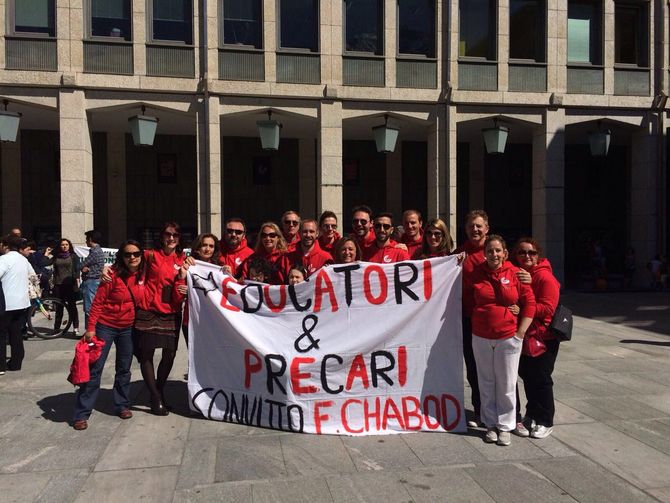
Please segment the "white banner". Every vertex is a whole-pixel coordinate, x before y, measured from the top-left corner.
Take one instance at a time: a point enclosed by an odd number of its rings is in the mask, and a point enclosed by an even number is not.
[[[293,432],[357,435],[384,434],[418,431],[464,431],[461,304],[461,269],[454,256],[436,259],[389,264],[362,263],[324,267],[307,282],[292,286],[240,285],[216,267],[199,262],[189,270],[189,400],[192,408],[210,419]]]

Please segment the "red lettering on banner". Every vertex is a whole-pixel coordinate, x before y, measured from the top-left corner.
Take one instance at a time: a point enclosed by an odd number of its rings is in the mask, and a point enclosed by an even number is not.
[[[315,299],[313,312],[317,313],[321,310],[323,293],[328,293],[332,312],[335,312],[339,309],[332,282],[323,268],[317,274],[314,291]]]
[[[405,424],[405,429],[409,431],[420,431],[423,424],[423,415],[421,412],[421,405],[419,400],[414,396],[406,396],[402,398],[403,416]],[[419,424],[415,426],[410,426],[411,418],[417,418]],[[412,408],[410,410],[408,406],[411,401]]]
[[[426,301],[430,299],[432,295],[432,268],[430,260],[424,260],[423,265],[424,289],[424,296]]]
[[[308,379],[311,377],[311,373],[307,372],[300,372],[300,365],[314,363],[315,359],[311,357],[296,357],[291,362],[290,368],[291,384],[293,390],[296,395],[314,393],[319,392],[318,388],[312,385],[306,386],[302,386],[299,382],[303,379]]]
[[[389,419],[395,419],[402,430],[406,428],[401,414],[392,398],[387,398],[386,400],[382,422],[382,429],[386,431]]]
[[[407,352],[405,346],[399,346],[398,349],[397,361],[398,367],[398,383],[401,388],[406,384],[407,374]]]
[[[444,424],[444,428],[446,431],[450,431],[455,428],[458,424],[460,420],[461,415],[461,411],[460,404],[456,398],[451,395],[447,394],[443,394],[441,398],[442,414]],[[455,420],[450,423],[447,423],[448,414],[446,401],[452,402],[455,408],[456,414]]]
[[[354,358],[350,367],[345,387],[347,391],[351,390],[353,382],[355,378],[360,378],[362,382],[364,389],[367,389],[369,386],[369,378],[366,365],[362,355],[358,353]]]
[[[375,418],[375,431],[380,431],[381,416],[381,412],[380,410],[381,406],[379,397],[375,397],[374,411],[370,413],[369,406],[369,401],[366,399],[364,402],[364,408],[365,430],[367,433],[370,429],[370,423],[369,425],[370,418]]]
[[[347,413],[347,409],[349,405],[355,403],[360,405],[362,400],[354,399],[349,399],[344,402],[341,408],[341,421],[344,428],[348,433],[356,434],[357,433],[362,433],[364,430],[362,426],[360,429],[354,429],[349,426],[348,422]]]
[[[260,371],[262,367],[262,361],[259,355],[254,351],[250,349],[246,349],[244,353],[245,380],[245,388],[250,388],[251,374],[256,373]],[[252,363],[251,357],[255,358],[255,362]]]
[[[425,424],[429,429],[433,430],[437,429],[441,426],[440,415],[440,404],[438,399],[433,395],[428,395],[424,398],[423,407],[423,412]],[[431,422],[431,416],[429,408],[430,401],[434,403],[436,422]]]
[[[377,305],[381,304],[387,299],[388,285],[388,281],[383,269],[377,265],[370,265],[365,268],[363,278],[363,282],[365,298],[370,304]],[[373,272],[377,273],[379,280],[380,294],[376,297],[374,297],[371,292],[370,276]]]
[[[228,303],[228,295],[237,293],[235,290],[227,286],[229,282],[235,282],[235,278],[229,277],[224,278],[222,285],[222,298],[220,304],[224,308],[236,312],[240,311],[240,309]]]
[[[271,311],[276,313],[281,312],[284,308],[286,304],[286,285],[280,285],[279,292],[280,290],[280,297],[279,304],[275,305],[272,300],[270,296],[270,285],[265,285],[263,288],[265,300],[267,304]]]
[[[329,414],[321,414],[321,408],[327,408],[333,406],[333,400],[328,400],[326,401],[316,401],[314,404],[314,418],[316,433],[321,435],[321,424],[329,419]]]

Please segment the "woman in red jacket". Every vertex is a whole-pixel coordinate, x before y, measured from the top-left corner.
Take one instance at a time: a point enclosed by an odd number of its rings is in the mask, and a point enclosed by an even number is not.
[[[109,272],[111,280],[107,282],[101,282],[91,307],[87,329],[84,337],[87,342],[95,336],[105,342],[100,358],[90,368],[90,381],[81,385],[76,395],[73,428],[77,430],[87,429],[87,421],[95,404],[99,390],[102,372],[113,341],[116,347],[116,370],[113,391],[116,414],[123,419],[131,418],[129,389],[131,376],[130,370],[133,354],[132,329],[135,317],[135,299],[143,298],[143,252],[140,244],[133,240],[127,240],[119,246],[113,269]]]
[[[531,437],[539,439],[545,438],[553,432],[553,420],[555,411],[552,374],[559,349],[559,340],[547,330],[559,302],[560,284],[553,274],[551,265],[547,259],[542,257],[542,249],[533,238],[525,237],[520,239],[514,247],[513,258],[519,266],[530,273],[532,278],[531,286],[536,300],[536,312],[525,338],[519,366],[519,375],[523,380],[527,400],[526,413],[526,422],[529,427]]]
[[[184,297],[177,287],[184,283],[184,279],[178,277],[185,258],[180,243],[180,226],[174,222],[169,222],[164,225],[161,235],[160,247],[145,252],[146,272],[144,299],[140,304],[136,314],[135,328],[138,332],[140,366],[143,378],[150,393],[151,411],[157,415],[167,415],[168,411],[165,403],[164,388],[172,368],[177,349],[182,305]],[[161,359],[157,371],[154,370],[153,356],[157,347],[162,349]]]
[[[261,225],[256,244],[254,253],[247,258],[243,264],[242,269],[242,277],[249,280],[249,266],[251,262],[260,259],[264,261],[268,267],[270,274],[269,278],[266,278],[266,282],[275,285],[285,284],[287,280],[287,276],[290,265],[286,256],[287,248],[286,242],[278,226],[273,222],[266,222]]]
[[[511,431],[516,428],[516,382],[520,355],[524,337],[535,313],[535,300],[530,286],[520,282],[516,274],[518,268],[507,262],[508,252],[504,240],[499,235],[490,235],[485,241],[484,249],[486,261],[475,268],[470,278],[474,301],[472,316],[472,346],[476,362],[481,403],[481,419],[487,429],[484,441],[505,446],[511,443]]]
[[[423,234],[421,246],[417,249],[412,257],[413,260],[440,257],[450,255],[453,247],[453,240],[451,236],[447,224],[442,220],[437,218],[429,221]]]

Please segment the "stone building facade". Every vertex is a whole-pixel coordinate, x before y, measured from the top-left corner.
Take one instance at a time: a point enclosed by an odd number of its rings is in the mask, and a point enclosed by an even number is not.
[[[220,234],[223,219],[241,214],[252,227],[291,208],[308,217],[333,209],[347,231],[350,206],[367,202],[377,211],[419,208],[427,217],[442,216],[454,232],[468,209],[482,207],[490,213],[492,229],[511,239],[530,233],[541,241],[559,276],[576,285],[591,273],[594,249],[603,250],[611,274],[622,271],[626,249],[635,248],[638,272],[652,256],[668,248],[666,128],[669,60],[668,3],[661,0],[244,0],[0,0],[0,97],[8,101],[8,110],[22,113],[18,141],[1,145],[2,228],[19,225],[40,240],[63,235],[81,243],[84,231],[97,226],[111,245],[128,236],[148,240],[166,218],[178,220],[191,234],[208,231]],[[128,118],[141,112],[160,119],[153,147],[135,147],[129,133]],[[270,112],[283,125],[278,152],[261,150],[256,123]],[[481,130],[492,126],[495,118],[510,129],[505,154],[493,156],[485,152]],[[371,129],[385,121],[400,129],[394,153],[376,153]],[[609,155],[598,159],[589,153],[589,133],[611,131]]]

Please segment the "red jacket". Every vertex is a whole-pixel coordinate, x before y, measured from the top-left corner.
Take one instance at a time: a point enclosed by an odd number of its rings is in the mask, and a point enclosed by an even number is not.
[[[225,241],[221,241],[221,254],[219,260],[219,264],[223,266],[229,266],[232,270],[232,274],[237,278],[241,277],[243,261],[253,254],[253,250],[248,245],[246,238],[244,238],[237,249],[232,250],[227,247]]]
[[[408,235],[405,233],[402,237],[401,242],[407,246],[408,251],[408,255],[413,258],[417,253],[420,254],[421,252],[423,240],[423,229],[419,229],[419,235],[420,239],[418,241],[410,240]]]
[[[301,238],[299,233],[293,237],[292,241],[288,242],[290,241],[285,237],[287,244],[287,253],[290,253],[296,250],[299,246]]]
[[[473,244],[471,241],[467,241],[465,244],[455,250],[454,254],[465,252],[467,256],[462,265],[463,269],[462,276],[462,312],[464,317],[471,317],[474,306],[472,274],[476,267],[485,262],[484,247]]]
[[[367,249],[375,243],[376,237],[373,230],[371,228],[369,232],[362,240],[354,233],[350,233],[350,237],[356,241],[359,246],[364,258]]]
[[[146,267],[144,297],[142,302],[138,301],[138,306],[144,309],[166,314],[179,312],[183,301],[185,297],[178,292],[177,285],[184,284],[186,280],[178,280],[177,276],[180,268],[184,261],[186,255],[175,252],[165,256],[163,250],[145,250],[145,257]],[[167,293],[170,297],[164,297]]]
[[[327,243],[325,240],[325,235],[319,236],[318,241],[320,246],[322,250],[330,254],[333,259],[335,258],[333,255],[334,251],[334,247],[337,242],[341,239],[341,235],[338,233],[336,231],[332,243]]]
[[[559,302],[560,292],[560,284],[553,274],[553,272],[550,262],[546,259],[541,259],[538,263],[530,272],[532,276],[532,280],[531,287],[535,296],[536,306],[536,310],[533,322],[527,331],[527,335],[534,335],[544,340],[555,339],[555,336],[547,330],[547,325],[550,323]]]
[[[330,254],[322,250],[317,240],[314,245],[311,251],[306,254],[303,254],[302,247],[298,246],[296,250],[288,254],[287,255],[287,263],[289,268],[286,272],[287,279],[291,267],[295,265],[301,265],[305,268],[306,274],[306,278],[310,276],[315,272],[322,267],[333,263],[333,259]]]
[[[101,282],[99,286],[90,310],[87,330],[94,333],[97,322],[113,328],[126,328],[133,326],[135,315],[135,301],[140,302],[144,296],[144,283],[141,278],[138,282],[137,273],[132,274],[124,281],[115,270],[110,270],[111,282]],[[129,287],[132,291],[132,297],[129,290]]]
[[[86,383],[90,381],[90,366],[99,359],[103,348],[106,342],[94,336],[91,340],[91,345],[83,338],[76,343],[75,348],[75,355],[70,368],[70,373],[67,380],[76,386]]]
[[[408,253],[404,250],[395,247],[396,243],[393,241],[389,240],[389,244],[382,248],[378,248],[375,241],[372,246],[369,246],[363,253],[363,261],[367,262],[382,263],[392,263],[404,261],[410,259]]]
[[[514,336],[518,325],[518,321],[521,317],[534,318],[536,307],[534,295],[529,285],[521,283],[515,274],[519,269],[509,262],[505,262],[502,266],[495,270],[491,270],[487,263],[481,264],[475,269],[472,275],[475,306],[472,313],[472,333],[487,339],[506,339]],[[516,317],[508,308],[513,304],[517,304],[522,309]]]
[[[241,279],[247,279],[249,271],[249,263],[257,257],[259,257],[267,263],[270,270],[270,277],[265,279],[268,284],[285,284],[287,280],[287,275],[289,264],[285,253],[276,250],[269,254],[262,249],[261,251],[255,252],[251,255],[243,262],[242,269]]]

